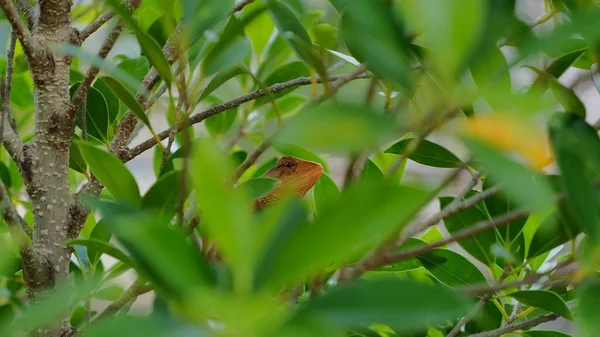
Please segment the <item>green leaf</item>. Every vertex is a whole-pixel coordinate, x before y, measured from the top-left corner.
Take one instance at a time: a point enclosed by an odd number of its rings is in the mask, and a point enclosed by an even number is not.
[[[222,71],[221,71],[214,76],[203,90],[199,97],[198,102],[200,102],[206,97],[225,83],[231,79],[241,74],[245,73],[244,69],[238,66],[234,66],[230,68]]]
[[[212,49],[208,53],[204,59],[202,65],[202,70],[205,76],[211,75],[238,65],[242,63],[250,53],[250,43],[246,37],[237,35],[232,40],[224,41],[227,43],[222,46],[218,44]]]
[[[511,222],[497,229],[499,239],[502,247],[506,247],[506,239],[510,244],[510,252],[514,257],[518,257],[522,263],[525,252],[525,239],[523,233],[522,235],[523,228],[527,220],[525,219],[520,219]],[[499,217],[516,210],[515,202],[501,193],[497,193],[485,199],[485,206],[491,218]],[[483,185],[483,189],[486,190],[491,187],[490,181],[486,179]],[[498,264],[503,267],[503,262]]]
[[[567,212],[567,211],[564,207],[557,212],[552,214],[543,220],[539,227],[533,236],[530,243],[528,251],[528,258],[535,257],[547,252],[556,247],[564,243],[573,239],[582,232],[581,227],[579,227],[577,222],[572,220],[571,216]]]
[[[87,134],[96,138],[104,142],[108,141],[108,136],[109,120],[107,103],[102,93],[98,89],[91,87],[87,89],[86,111],[86,120]],[[77,126],[83,131],[82,120],[82,107],[80,106],[77,113]],[[73,95],[81,83],[74,83],[70,88],[70,94]]]
[[[490,247],[496,242],[496,235],[491,231],[487,231],[461,241],[459,243],[467,252],[480,261],[489,266],[494,263],[494,259],[490,251]],[[480,222],[490,219],[483,210],[484,205],[482,201],[478,207],[473,207],[461,211],[444,219],[444,223],[448,231],[452,234],[471,227]],[[440,197],[440,206],[442,209],[453,201],[455,197]]]
[[[597,207],[598,201],[598,195],[593,183],[600,169],[600,144],[600,140],[595,129],[578,116],[562,113],[557,113],[551,118],[549,130],[555,157],[561,172],[560,179],[567,192],[567,205],[574,219],[585,232],[596,242],[600,242],[599,216]]]
[[[569,112],[577,115],[585,119],[586,113],[586,109],[584,105],[572,89],[568,88],[561,84],[558,80],[547,73],[536,68],[531,66],[526,67],[536,72],[539,76],[545,78],[551,91],[560,104]]]
[[[113,285],[105,287],[99,290],[93,294],[93,297],[97,299],[109,301],[114,301],[118,299],[124,292],[124,290],[121,286],[117,285]]]
[[[149,70],[150,66],[147,58],[142,56],[137,58],[127,58],[123,60],[119,63],[117,67],[123,70],[127,73],[134,77],[136,80],[141,82]],[[124,83],[125,87],[131,95],[135,95],[139,88]]]
[[[3,184],[5,185],[6,189],[9,189],[12,185],[12,183],[9,169],[8,168],[3,162],[0,162],[0,178]]]
[[[133,333],[137,336],[155,337],[168,336],[174,336],[192,335],[196,337],[207,337],[211,335],[204,331],[200,328],[179,322],[170,321],[163,317],[145,317],[130,315],[117,315],[98,322],[95,322],[88,327],[86,325],[86,337],[123,336],[124,332]]]
[[[355,249],[364,250],[402,228],[431,197],[431,193],[425,190],[413,187],[390,185],[380,181],[368,181],[358,183],[345,190],[336,203],[326,208],[313,224],[301,224],[289,227],[278,228],[278,233],[263,253],[263,259],[257,270],[255,285],[274,287],[299,281],[320,271],[348,257]]]
[[[382,171],[379,167],[373,160],[369,159],[368,158],[363,169],[360,174],[360,179],[364,180],[371,179],[383,179],[384,175]]]
[[[112,234],[108,229],[104,220],[102,218],[94,227],[91,232],[89,237],[91,240],[104,242],[108,244]],[[86,245],[88,258],[91,264],[94,265],[98,262],[101,256],[104,251],[97,248],[98,246],[105,247],[96,242],[96,245],[92,244]],[[113,247],[108,246],[111,250]]]
[[[114,94],[148,127],[151,128],[150,122],[144,110],[133,96],[117,81],[109,77],[103,77],[101,78]]]
[[[548,85],[548,75],[556,79],[560,78],[569,68],[582,56],[585,50],[579,49],[563,55],[552,62],[545,70],[545,74],[540,74],[533,84],[528,92],[531,93],[536,93],[539,95],[543,94],[546,90]]]
[[[238,112],[238,108],[233,108],[211,116],[207,117],[204,122],[209,133],[214,136],[222,135],[228,131],[235,121],[237,117]],[[219,102],[221,104],[220,100],[214,99],[215,102]],[[210,97],[212,101],[212,96]]]
[[[246,189],[251,199],[254,200],[259,198],[265,195],[271,191],[281,180],[269,177],[258,177],[256,178],[252,178],[239,185],[237,188]]]
[[[382,0],[358,0],[346,2],[341,22],[342,37],[349,51],[356,59],[362,63],[379,78],[391,80],[406,88],[410,86],[409,44],[403,27],[403,23],[398,21],[389,3]],[[365,41],[369,41],[369,49],[364,46]]]
[[[281,98],[279,98],[276,103],[280,117],[296,114],[308,100],[307,96],[300,95],[288,94]],[[270,107],[268,111],[265,114],[266,118],[275,118],[277,115],[273,107]]]
[[[251,22],[244,27],[245,36],[246,35],[250,41],[259,63],[261,62],[261,55],[268,43],[274,28],[274,24],[270,17],[268,12],[262,12]],[[255,2],[246,6],[242,13],[242,17],[244,17],[260,6],[263,6],[262,1],[255,1]]]
[[[498,184],[505,194],[521,206],[536,209],[542,209],[554,203],[554,194],[546,178],[511,160],[496,150],[481,142],[466,138],[465,143],[474,154],[474,158],[482,163],[483,168],[489,173],[489,178],[492,183]]]
[[[253,172],[252,178],[260,177],[261,176],[277,163],[278,159],[274,157],[266,161],[258,167],[254,173]]]
[[[156,69],[161,78],[169,85],[173,81],[174,77],[170,68],[170,64],[162,52],[161,48],[156,41],[140,28],[138,24],[127,10],[116,0],[104,0],[122,20],[130,27],[134,30],[138,41],[145,55]]]
[[[417,257],[421,263],[432,275],[445,284],[451,287],[456,286],[462,286],[476,284],[483,284],[487,282],[485,278],[479,269],[463,256],[450,250],[444,249],[435,249],[425,254]]]
[[[173,170],[160,176],[157,180],[148,190],[142,199],[142,208],[151,212],[161,218],[171,218],[176,213],[177,207],[177,202],[181,196],[181,172]],[[183,197],[187,197],[188,193],[187,194]]]
[[[429,325],[437,325],[460,317],[468,312],[472,304],[469,300],[450,290],[413,281],[396,279],[382,279],[380,280],[361,280],[336,287],[324,295],[311,300],[299,313],[300,317],[308,317],[346,329],[367,327],[375,323],[385,324],[398,332],[409,332],[425,328]]]
[[[177,299],[189,296],[190,292],[201,287],[213,284],[214,278],[207,263],[202,257],[197,249],[190,243],[182,229],[170,227],[162,220],[148,213],[139,211],[125,210],[115,214],[115,208],[122,209],[121,205],[102,201],[98,207],[105,214],[109,214],[109,218],[106,223],[108,227],[124,247],[129,251],[137,272],[145,279],[153,283],[161,290]]]
[[[540,290],[522,290],[507,295],[526,305],[546,310],[552,312],[565,318],[571,320],[573,319],[572,313],[562,298],[555,293],[550,291]]]
[[[255,255],[252,239],[253,235],[253,228],[251,220],[250,198],[245,194],[243,189],[234,189],[229,180],[233,175],[234,171],[232,163],[228,156],[219,150],[218,146],[210,139],[203,139],[196,143],[190,166],[192,174],[192,178],[196,192],[196,200],[199,207],[202,211],[203,225],[210,237],[214,239],[219,251],[233,272],[235,289],[242,291],[248,290],[251,284],[253,267]]]
[[[186,42],[188,46],[192,45],[202,37],[207,30],[214,28],[215,25],[227,17],[234,5],[234,0],[208,0],[204,1],[188,0],[182,0],[183,10],[183,17],[182,17],[184,36]]]
[[[405,9],[404,14],[409,22],[422,32],[422,45],[432,52],[428,56],[432,59],[435,68],[444,78],[458,76],[467,64],[467,59],[475,50],[476,45],[479,41],[481,31],[486,21],[488,9],[488,2],[480,0],[448,0],[444,1],[430,0],[411,0],[402,2],[402,8]]]
[[[132,174],[120,160],[112,154],[90,145],[84,143],[80,143],[79,148],[83,157],[88,164],[92,172],[99,180],[111,193],[117,200],[134,205],[139,205],[141,200],[138,186],[136,181]]]
[[[111,124],[113,124],[117,117],[119,108],[119,100],[111,90],[106,84],[103,79],[99,78],[94,82],[93,87],[97,89],[104,97],[107,105],[109,122]]]
[[[345,153],[349,151],[357,151],[375,147],[390,139],[395,133],[394,123],[387,115],[383,115],[365,107],[351,106],[339,104],[324,104],[307,109],[287,120],[274,142],[284,142],[331,153]]]
[[[118,260],[128,265],[132,265],[133,264],[130,258],[123,252],[113,245],[107,242],[97,239],[79,239],[69,240],[64,243],[67,245],[77,245],[86,247],[93,248],[100,253],[109,255]]]
[[[577,314],[578,337],[595,337],[598,333],[598,317],[600,317],[600,303],[598,300],[600,297],[600,285],[596,284],[590,284],[584,283],[578,290],[579,300]]]
[[[319,179],[316,183],[313,189],[315,207],[315,211],[318,217],[322,214],[324,214],[325,210],[331,205],[335,204],[335,203],[339,197],[340,193],[339,189],[337,185],[327,173],[323,173]]]
[[[422,141],[417,148],[408,158],[418,163],[428,166],[444,168],[455,168],[462,165],[462,161],[454,154],[445,148],[437,144],[427,140],[422,140]],[[413,138],[408,138],[399,141],[387,149],[384,153],[391,153],[401,155],[405,154],[409,145],[413,140]]]

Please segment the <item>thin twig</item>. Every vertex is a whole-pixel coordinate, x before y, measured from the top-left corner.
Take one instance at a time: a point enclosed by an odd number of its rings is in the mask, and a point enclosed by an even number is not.
[[[546,314],[527,321],[513,325],[504,327],[498,329],[492,330],[470,335],[467,337],[499,337],[505,334],[519,330],[527,329],[541,324],[547,322],[551,321],[556,320],[559,316],[555,314]]]
[[[8,120],[13,131],[17,134],[17,125],[13,114],[10,107],[10,98],[12,86],[12,82],[14,61],[14,56],[17,38],[15,33],[11,31],[11,36],[10,43],[9,47],[7,51],[7,59],[6,74],[5,87],[3,91],[2,90],[3,108],[7,114]],[[4,125],[4,122],[1,124]]]
[[[453,232],[452,236],[436,242],[426,245],[419,246],[414,248],[396,253],[390,256],[387,260],[387,264],[403,260],[424,254],[436,248],[442,247],[448,244],[466,239],[487,231],[503,226],[513,221],[525,218],[530,214],[530,209],[519,209],[505,214],[499,217],[488,220],[481,221],[470,227],[454,233]]]
[[[31,60],[35,59],[37,51],[41,50],[41,46],[32,36],[30,32],[21,20],[20,16],[17,11],[13,4],[11,0],[0,0],[0,7],[5,14],[15,33],[19,39],[23,48],[23,50],[27,59]]]
[[[521,303],[517,303],[514,308],[511,314],[506,320],[503,325],[504,326],[508,326],[513,324],[517,319],[522,309],[522,305]]]
[[[138,277],[134,282],[118,299],[113,302],[102,312],[92,321],[94,322],[99,321],[103,319],[111,316],[115,314],[122,308],[131,301],[136,299],[137,297],[152,289],[147,286],[145,281]]]
[[[192,115],[188,120],[188,125],[190,126],[202,122],[207,118],[225,111],[239,106],[244,103],[260,98],[266,95],[265,91],[260,89],[250,93],[239,97],[230,101],[212,107],[199,113]],[[275,84],[269,87],[269,91],[272,93],[278,93],[293,88],[301,86],[311,85],[311,81],[310,77],[301,77],[286,82]],[[123,161],[129,161],[142,153],[156,145],[156,139],[151,137],[133,148],[125,150],[127,151]],[[158,139],[163,140],[169,136],[169,129],[168,129],[158,133]],[[368,74],[364,74],[353,79],[361,79],[370,78]],[[328,81],[333,81],[341,77],[339,76],[331,76]],[[316,78],[318,83],[322,83],[320,78]],[[181,131],[180,127],[177,132]]]
[[[87,141],[87,94],[85,94],[81,106],[81,112],[82,132],[82,137],[83,141]]]
[[[274,135],[264,140],[246,159],[236,170],[234,174],[234,181],[237,181],[247,169],[253,165],[257,160],[270,146]]]
[[[232,10],[231,14],[233,14],[239,11],[240,11],[246,6],[254,2],[256,0],[244,0],[240,2],[235,4],[234,8]]]
[[[107,22],[114,17],[115,13],[112,11],[108,11],[100,16],[99,18],[84,28],[79,34],[79,38],[82,43],[85,40],[104,25]],[[136,8],[140,6],[141,2],[140,0],[131,0],[124,2],[124,6],[131,12],[135,10]]]
[[[393,237],[362,258],[355,266],[341,269],[339,271],[335,276],[338,282],[342,282],[352,280],[357,278],[368,270],[372,269],[373,267],[385,265],[386,260],[398,246],[398,242],[403,243],[394,237]],[[464,168],[468,164],[464,163],[463,166],[456,169],[449,175],[444,180],[438,187],[438,192],[453,181]],[[400,237],[403,237],[401,233]]]
[[[96,77],[100,70],[97,66],[91,66],[88,70],[84,78],[75,92],[71,101],[72,107],[71,105],[72,112],[76,112],[79,107],[85,98],[86,95],[89,88]],[[98,58],[105,59],[115,44],[122,31],[124,24],[122,21],[119,21],[105,40],[103,44],[98,53]]]

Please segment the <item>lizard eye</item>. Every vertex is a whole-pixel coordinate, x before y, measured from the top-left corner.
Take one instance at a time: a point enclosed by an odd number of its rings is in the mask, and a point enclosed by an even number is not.
[[[284,163],[284,166],[288,168],[292,168],[293,167],[293,163],[289,161],[288,161]]]

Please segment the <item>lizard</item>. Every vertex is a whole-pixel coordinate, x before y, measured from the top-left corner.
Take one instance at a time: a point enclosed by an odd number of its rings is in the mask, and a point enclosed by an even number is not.
[[[267,194],[254,200],[251,205],[253,211],[257,211],[266,207],[277,201],[283,193],[292,193],[295,197],[302,198],[316,183],[323,173],[323,168],[321,164],[314,162],[297,158],[292,156],[283,156],[276,163],[261,176],[274,178],[281,181]],[[213,243],[206,253],[208,260],[212,260],[218,262],[222,262],[221,257]]]
[[[278,200],[282,192],[289,191],[299,198],[303,197],[316,183],[323,173],[323,167],[318,163],[297,158],[290,156],[284,156],[278,160],[276,164],[263,174],[263,177],[272,177],[281,181],[267,194],[253,201],[252,208],[257,210],[269,205]]]

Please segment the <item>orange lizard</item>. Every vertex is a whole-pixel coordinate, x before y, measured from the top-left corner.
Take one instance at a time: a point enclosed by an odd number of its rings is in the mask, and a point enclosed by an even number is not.
[[[269,193],[253,201],[252,206],[253,210],[257,210],[267,206],[277,201],[282,193],[291,193],[297,197],[302,198],[317,182],[323,172],[323,167],[318,163],[304,160],[290,156],[285,156],[277,160],[279,161],[262,176],[275,178],[281,181]],[[207,259],[221,263],[222,259],[214,244],[211,244],[206,253]]]
[[[312,188],[323,173],[323,168],[320,164],[310,161],[303,160],[289,156],[284,156],[262,176],[275,178],[281,181],[273,190],[266,195],[255,200],[252,205],[254,210],[262,208],[276,201],[282,193],[289,191],[298,197],[302,197]]]

